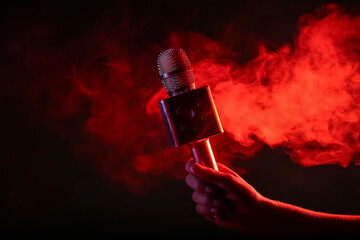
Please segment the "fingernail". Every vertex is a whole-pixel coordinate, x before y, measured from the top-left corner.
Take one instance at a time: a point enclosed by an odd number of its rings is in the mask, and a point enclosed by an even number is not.
[[[210,209],[211,212],[215,214],[216,213],[218,213],[218,208],[214,208],[214,207]]]
[[[205,186],[205,192],[210,194],[211,192],[212,194],[212,188],[209,186]]]
[[[194,169],[193,166],[190,166],[189,171],[192,173],[194,173]]]

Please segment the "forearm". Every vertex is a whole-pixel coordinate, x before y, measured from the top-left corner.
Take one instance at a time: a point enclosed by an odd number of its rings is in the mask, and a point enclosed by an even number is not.
[[[299,235],[316,233],[323,234],[349,233],[360,232],[360,215],[343,215],[318,212],[306,209],[289,204],[268,199],[264,200],[265,209],[268,208],[267,218],[273,218],[273,220],[269,220],[274,235],[291,234]]]
[[[197,212],[207,218],[214,215],[213,208],[217,214],[216,223],[221,226],[236,229],[240,231],[254,235],[263,236],[280,236],[291,235],[293,236],[317,234],[322,236],[327,235],[332,236],[337,233],[343,236],[347,234],[360,233],[360,216],[331,214],[313,211],[282,202],[269,199],[263,196],[259,193],[250,185],[246,181],[223,165],[218,163],[219,171],[214,170],[189,161],[187,167],[189,174],[186,179],[187,184],[194,189],[197,194],[193,198],[197,205]],[[216,186],[224,191],[217,191],[227,194],[219,196],[203,193],[205,186]],[[215,200],[219,203],[215,205]]]

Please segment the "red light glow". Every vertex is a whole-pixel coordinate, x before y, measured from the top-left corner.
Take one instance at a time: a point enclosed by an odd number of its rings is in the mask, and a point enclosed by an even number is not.
[[[194,63],[195,79],[204,84],[210,83],[221,119],[225,130],[233,135],[231,136],[244,146],[252,146],[255,142],[251,136],[255,135],[258,139],[272,147],[282,146],[286,148],[294,161],[298,162],[305,166],[311,166],[323,164],[337,164],[345,167],[352,161],[355,155],[359,150],[360,112],[359,103],[360,79],[359,64],[360,34],[360,16],[355,17],[345,13],[335,5],[329,5],[321,11],[321,17],[314,15],[303,15],[299,21],[299,33],[293,46],[286,44],[275,52],[270,51],[264,46],[260,47],[258,56],[244,65],[238,65],[234,62],[221,63],[222,59],[218,52],[222,48],[213,41],[208,41],[204,48],[208,55],[206,59]],[[194,59],[201,59],[198,55]]]
[[[123,22],[112,24],[104,20],[101,28],[96,27],[69,41],[54,41],[56,34],[64,30],[60,27],[46,25],[46,23],[29,25],[21,38],[7,40],[3,47],[9,59],[15,59],[11,77],[16,80],[7,86],[8,92],[16,92],[30,115],[29,125],[48,126],[69,142],[69,147],[81,161],[88,162],[114,183],[141,195],[168,179],[181,179],[185,177],[184,165],[190,154],[187,148],[171,148],[158,108],[158,100],[168,97],[158,77],[156,66],[157,54],[169,47],[181,47],[186,50],[193,65],[197,86],[210,85],[225,132],[238,142],[236,148],[229,144],[228,149],[249,155],[259,150],[262,143],[274,147],[283,146],[295,161],[305,166],[324,164],[337,164],[344,167],[355,159],[360,149],[359,139],[360,127],[360,55],[360,15],[354,16],[333,4],[322,8],[315,14],[305,14],[299,20],[299,30],[294,43],[285,44],[275,51],[270,51],[265,44],[260,47],[258,57],[246,63],[239,63],[238,58],[242,53],[234,51],[220,40],[213,40],[198,32],[173,32],[162,42],[139,44],[141,33],[146,27],[144,19],[138,22],[125,13]],[[228,163],[227,155],[213,145],[219,161]]]

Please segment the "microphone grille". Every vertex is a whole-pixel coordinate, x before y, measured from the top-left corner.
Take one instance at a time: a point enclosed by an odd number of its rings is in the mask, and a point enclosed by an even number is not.
[[[167,91],[169,93],[176,91],[180,91],[188,87],[195,82],[190,62],[184,50],[180,48],[171,48],[160,53],[158,57],[157,63],[160,76]]]
[[[166,73],[168,73],[191,67],[191,64],[184,50],[180,48],[173,48],[165,50],[159,54],[157,63],[158,65],[159,74],[162,75]]]

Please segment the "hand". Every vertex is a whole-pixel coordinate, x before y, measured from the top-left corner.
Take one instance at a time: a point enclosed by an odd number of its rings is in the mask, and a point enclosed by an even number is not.
[[[271,200],[259,194],[256,190],[237,174],[222,164],[218,163],[218,167],[219,171],[200,165],[192,160],[189,160],[186,165],[186,169],[189,174],[185,178],[187,185],[194,189],[192,197],[196,204],[196,210],[199,214],[221,226],[236,229],[250,234],[262,236],[273,236],[293,234],[300,235],[316,233],[327,234],[334,237],[334,233],[342,234],[347,233],[360,232],[360,215],[344,215],[324,213],[306,209],[278,201]]]
[[[261,215],[264,208],[265,198],[258,193],[253,187],[243,180],[240,176],[224,165],[218,163],[219,172],[210,168],[199,165],[192,160],[189,160],[186,165],[186,169],[189,174],[185,178],[187,185],[194,189],[192,197],[196,204],[196,211],[205,218],[212,221],[221,226],[237,229],[246,232],[251,233],[265,230],[265,225],[259,221],[264,219],[258,215]]]

